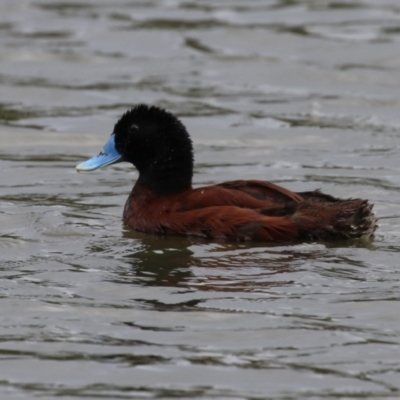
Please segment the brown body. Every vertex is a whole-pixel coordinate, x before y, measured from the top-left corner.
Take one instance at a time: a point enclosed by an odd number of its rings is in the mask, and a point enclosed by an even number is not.
[[[316,191],[312,192],[295,193],[268,182],[251,180],[253,181],[233,181],[196,189],[189,188],[176,193],[159,196],[138,182],[134,187],[125,205],[123,220],[128,227],[144,232],[162,234],[191,235],[208,238],[220,238],[232,240],[280,241],[292,241],[298,239],[318,239],[325,240],[358,238],[371,235],[376,227],[376,221],[371,211],[372,206],[365,200],[358,199],[340,200]]]

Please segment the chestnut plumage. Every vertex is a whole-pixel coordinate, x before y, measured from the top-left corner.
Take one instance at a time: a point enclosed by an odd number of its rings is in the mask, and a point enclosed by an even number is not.
[[[269,182],[256,180],[239,180],[192,189],[193,163],[193,149],[191,140],[184,125],[172,114],[158,107],[140,104],[124,114],[116,124],[108,141],[99,155],[76,166],[78,171],[87,171],[122,161],[130,162],[138,169],[139,177],[128,198],[123,213],[123,224],[138,231],[167,235],[190,235],[213,239],[268,241],[323,240],[371,238],[377,226],[377,221],[367,200],[357,199],[338,199],[317,191],[296,193]]]

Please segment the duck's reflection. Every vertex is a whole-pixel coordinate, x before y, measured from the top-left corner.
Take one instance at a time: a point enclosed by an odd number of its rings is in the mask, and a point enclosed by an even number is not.
[[[192,261],[193,251],[190,250],[191,240],[184,238],[154,236],[126,229],[123,233],[124,238],[140,240],[141,244],[141,250],[136,251],[129,256],[128,259],[134,271],[136,278],[139,278],[143,285],[148,286],[169,286],[178,287],[184,285],[193,275],[190,268]]]
[[[266,287],[293,285],[293,279],[288,279],[292,271],[300,272],[305,261],[321,256],[321,252],[327,249],[322,245],[279,246],[275,245],[269,247],[264,243],[257,244],[253,243],[211,242],[202,239],[182,237],[166,237],[154,236],[125,229],[123,233],[124,238],[140,240],[141,248],[125,258],[132,267],[132,271],[136,279],[144,286],[166,286],[201,291],[222,291],[231,292],[259,290]]]

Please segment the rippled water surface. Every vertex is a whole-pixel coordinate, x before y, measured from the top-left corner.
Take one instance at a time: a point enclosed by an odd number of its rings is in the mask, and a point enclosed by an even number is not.
[[[243,399],[400,398],[400,229],[400,4],[398,0],[329,0],[163,1],[93,0],[82,1],[6,0],[0,1],[0,264],[1,268],[0,399],[155,398]],[[88,174],[76,174],[75,164],[98,152],[122,112],[138,102],[156,104],[178,114],[191,132],[196,150],[195,186],[240,178],[267,179],[296,191],[320,188],[336,196],[370,198],[381,222],[373,243],[309,243],[281,246],[203,241],[189,238],[158,237],[127,230],[121,223],[122,206],[138,174],[130,166],[121,164]]]

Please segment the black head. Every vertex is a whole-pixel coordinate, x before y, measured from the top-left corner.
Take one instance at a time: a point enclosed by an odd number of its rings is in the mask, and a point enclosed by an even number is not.
[[[190,187],[193,173],[193,150],[191,140],[184,126],[177,117],[161,108],[140,104],[123,114],[114,127],[115,141],[115,149],[122,155],[122,159],[133,164],[139,171],[139,182],[155,192],[161,194],[173,193]]]

